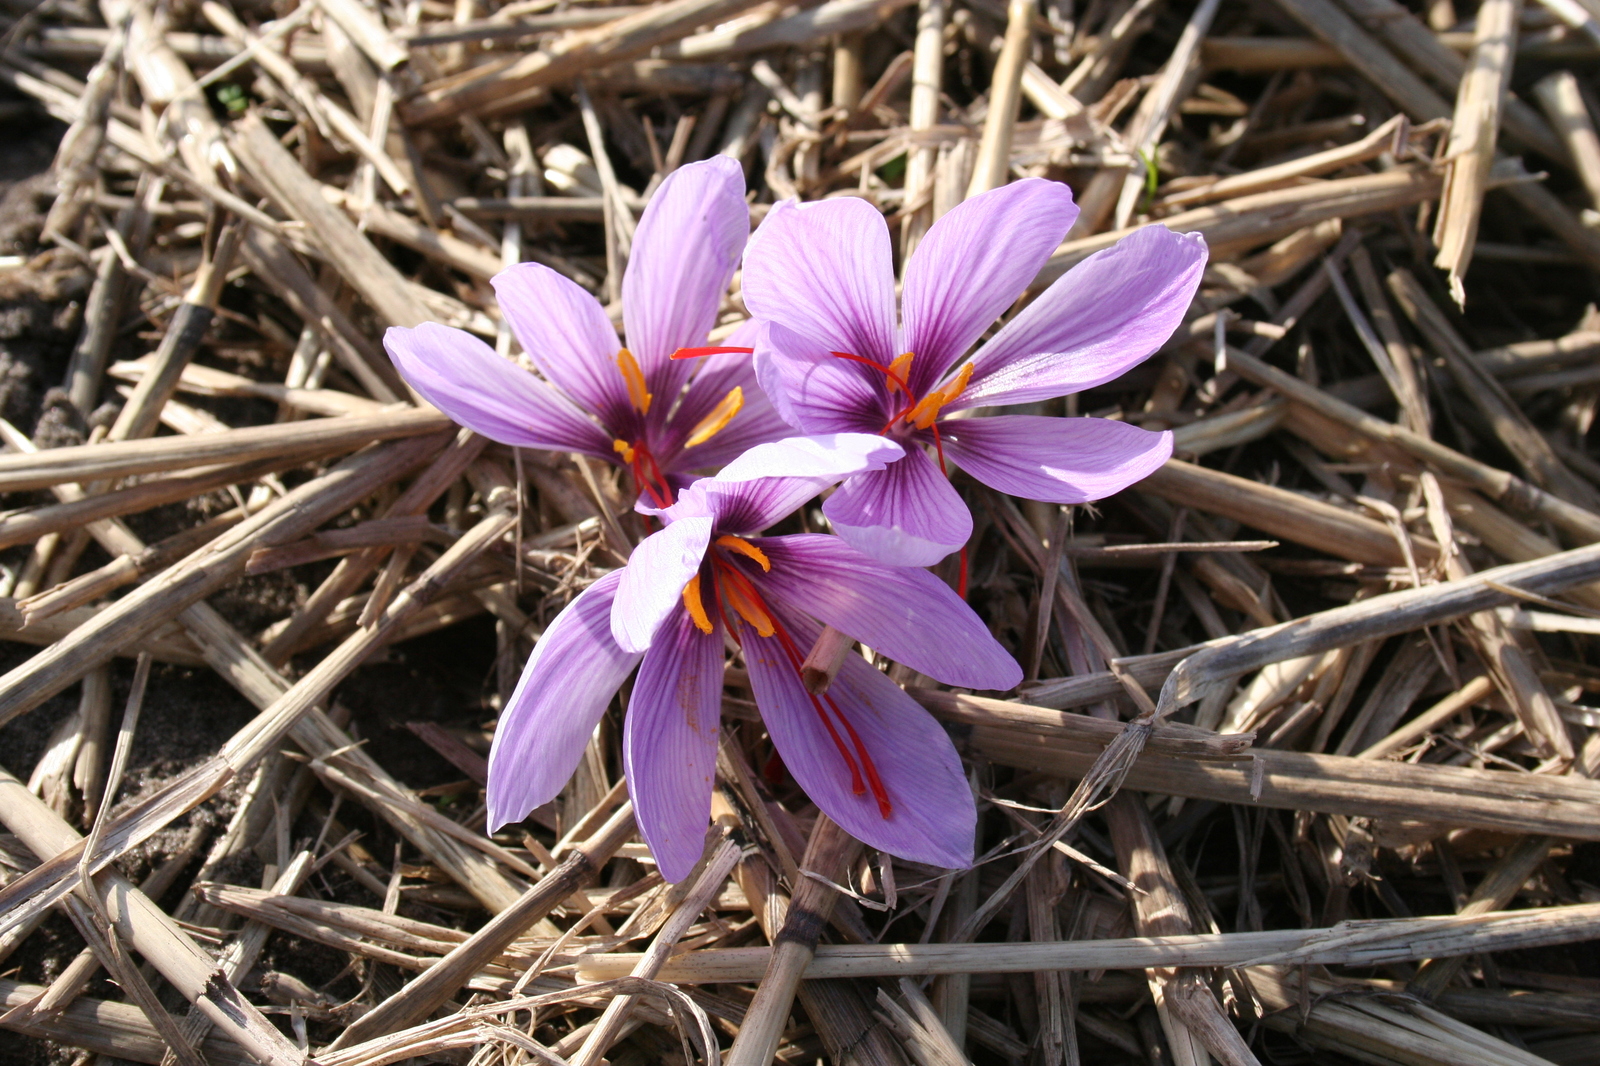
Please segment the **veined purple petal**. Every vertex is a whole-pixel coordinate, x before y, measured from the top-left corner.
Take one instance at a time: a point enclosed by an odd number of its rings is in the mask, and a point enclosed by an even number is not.
[[[879,470],[850,478],[824,503],[823,510],[836,532],[857,549],[882,562],[896,566],[930,566],[962,547],[971,536],[972,522],[968,508],[940,470],[919,446],[907,448],[904,459]]]
[[[570,603],[541,636],[498,723],[489,758],[487,801],[490,833],[554,799],[573,772],[609,701],[641,656],[624,652],[611,637],[608,620],[621,575],[615,571],[602,577]]]
[[[882,654],[947,684],[979,689],[1006,690],[1021,682],[1021,668],[989,632],[979,617],[948,585],[923,568],[889,566],[868,557],[836,536],[804,534],[762,538],[755,542],[771,561],[771,571],[751,576],[768,600],[783,602],[859,640]]]
[[[638,225],[622,288],[624,322],[629,348],[638,360],[650,387],[664,405],[672,402],[693,368],[691,364],[669,360],[676,348],[703,344],[750,232],[743,171],[737,161],[720,156],[678,168],[654,193]]]
[[[854,792],[850,767],[777,638],[761,638],[746,626],[742,632],[743,654],[757,702],[772,739],[787,768],[818,807],[845,830],[872,847],[909,860],[949,869],[972,865],[976,808],[953,744],[938,723],[894,683],[858,656],[849,656],[822,705],[845,749],[854,756],[854,743],[833,709],[848,720],[877,771],[891,807],[885,818],[870,787]],[[818,625],[784,611],[784,621],[802,656],[821,630]]]
[[[775,204],[751,238],[745,257],[741,294],[754,317],[779,324],[828,349],[848,352],[888,366],[896,355],[894,272],[887,224],[875,206],[854,196],[802,204],[786,201]]]
[[[523,263],[511,267],[491,279],[499,305],[516,338],[535,366],[556,386],[615,431],[628,422],[631,408],[625,382],[615,360],[622,345],[604,310],[593,296],[569,279],[540,263]]]
[[[1079,211],[1066,184],[1030,177],[984,193],[960,204],[935,222],[918,245],[906,267],[902,295],[902,315],[906,349],[915,353],[910,370],[911,391],[920,397],[933,387],[978,338],[1024,291],[1070,229]]]
[[[803,433],[880,432],[892,416],[885,376],[861,364],[835,356],[824,347],[776,323],[769,323],[754,345],[756,370],[763,390],[773,398],[780,414]]]
[[[651,647],[657,631],[674,610],[680,609],[683,588],[699,571],[712,534],[713,520],[710,516],[677,517],[663,529],[649,536],[634,549],[622,574],[611,616],[611,634],[622,649],[631,652],[642,652]]]
[[[713,513],[716,527],[720,533],[751,534],[760,532],[842,478],[864,471],[880,470],[905,454],[899,444],[871,434],[844,433],[811,437],[795,437],[753,447],[727,465],[716,477],[700,480],[683,492],[677,504],[666,512],[670,516],[686,513]]]
[[[458,423],[502,444],[583,453],[610,460],[612,442],[602,429],[543,380],[500,355],[475,336],[437,323],[424,323],[414,328],[391,327],[384,335],[384,348],[404,378],[429,402]]]
[[[708,635],[697,629],[684,609],[670,617],[641,663],[624,725],[624,767],[639,829],[666,881],[679,882],[691,872],[703,851],[715,773],[722,691],[723,641],[719,625]]]
[[[1178,326],[1200,281],[1208,254],[1204,238],[1197,234],[1177,234],[1158,224],[1134,232],[1109,248],[1093,254],[1064,275],[977,352],[969,387],[945,409],[1032,402],[1078,392],[1114,379],[1155,352]]]
[[[1121,422],[1091,417],[991,416],[941,422],[947,456],[965,471],[988,486],[1014,496],[1048,502],[1074,504],[1103,499],[1149,476],[1172,455],[1172,433],[1153,432]]]

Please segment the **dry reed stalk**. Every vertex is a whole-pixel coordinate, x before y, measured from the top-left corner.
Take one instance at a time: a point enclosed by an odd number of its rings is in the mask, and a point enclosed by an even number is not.
[[[632,805],[624,803],[586,840],[576,846],[535,885],[437,963],[344,1031],[330,1049],[348,1048],[364,1040],[375,1039],[413,1024],[440,1006],[477,971],[533,923],[537,922],[595,876],[599,869],[634,832]]]
[[[296,452],[329,454],[356,449],[374,442],[427,435],[452,426],[446,418],[432,410],[395,410],[376,415],[353,416],[247,428],[193,438],[173,437],[52,449],[31,454],[0,455],[0,491],[11,492],[169,471],[227,462],[239,463]]]
[[[1593,936],[1600,919],[1600,905],[1582,904],[1477,915],[1353,921],[1334,928],[1008,944],[1000,951],[992,944],[915,944],[819,945],[803,976],[807,979],[847,977],[913,977],[947,973],[1018,973],[1045,970],[1097,970],[1276,965],[1367,965],[1580,941]],[[711,949],[683,954],[662,969],[661,980],[689,984],[755,981],[766,969],[773,947]],[[577,967],[580,980],[613,980],[637,962],[639,955],[613,952],[585,957]]]
[[[1434,240],[1439,248],[1434,264],[1447,272],[1451,293],[1458,305],[1465,305],[1465,291],[1462,278],[1472,257],[1486,184],[1493,159],[1510,72],[1521,0],[1485,0],[1477,17],[1476,40],[1469,67],[1460,82],[1446,155],[1446,176],[1435,223]]]
[[[986,118],[967,194],[968,199],[1004,184],[1010,169],[1011,145],[1021,100],[1021,82],[1031,34],[1031,24],[1035,10],[1034,0],[1009,0],[1004,43],[992,74]]]
[[[112,924],[113,934],[135,949],[232,1040],[265,1065],[297,1066],[305,1060],[304,1054],[285,1039],[236,989],[215,964],[167,915],[121,875],[113,872],[96,879],[93,890],[102,897],[101,906]],[[8,828],[44,859],[70,849],[81,840],[73,829],[7,773],[0,771],[0,813]]]
[[[819,816],[800,863],[801,879],[795,884],[783,924],[774,937],[769,959],[734,1043],[725,1060],[728,1066],[765,1066],[771,1061],[780,1041],[798,985],[818,949],[818,939],[838,899],[834,885],[850,867],[863,846],[824,815]]]
[[[39,655],[0,679],[0,698],[6,709],[1,717],[8,720],[31,709],[94,666],[106,661],[122,646],[148,632],[237,576],[254,547],[300,536],[435,453],[442,442],[434,437],[422,437],[357,455],[288,494],[102,612]]]

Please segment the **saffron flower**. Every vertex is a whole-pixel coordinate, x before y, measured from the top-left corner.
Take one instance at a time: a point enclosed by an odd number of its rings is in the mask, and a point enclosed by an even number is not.
[[[488,819],[492,831],[554,798],[570,775],[606,706],[635,665],[639,666],[624,724],[624,764],[640,830],[667,880],[686,877],[701,854],[715,772],[725,632],[740,645],[763,721],[787,768],[819,808],[864,843],[905,858],[943,867],[970,866],[977,814],[952,741],[925,710],[861,657],[850,655],[826,695],[812,696],[801,683],[802,660],[825,623],[948,685],[1007,690],[1021,680],[1020,668],[951,589],[925,570],[884,566],[830,535],[757,536],[840,478],[880,469],[904,455],[900,445],[878,435],[841,434],[781,441],[754,447],[714,477],[695,481],[669,508],[653,509],[667,525],[638,545],[625,568],[599,579],[572,602],[541,637],[497,728],[489,762]]]
[[[756,386],[748,360],[725,354],[711,356],[699,366],[669,358],[676,349],[704,343],[750,231],[742,170],[732,159],[722,157],[681,167],[661,184],[640,220],[622,290],[627,347],[622,347],[603,307],[581,287],[547,266],[524,262],[492,279],[501,310],[539,375],[528,373],[470,334],[434,323],[386,331],[384,347],[403,376],[424,398],[459,423],[503,444],[586,454],[629,469],[638,492],[658,507],[668,505],[687,472],[724,463],[752,445],[790,433]]]
[[[1058,503],[1081,503],[1109,496],[1153,473],[1171,454],[1171,436],[1106,419],[1007,415],[971,418],[982,407],[1029,403],[1071,394],[1114,379],[1153,353],[1177,327],[1200,280],[1207,254],[1203,238],[1148,226],[1077,264],[963,362],[966,352],[1029,285],[1079,213],[1065,184],[1030,178],[969,199],[934,223],[905,266],[898,328],[889,230],[877,209],[857,197],[775,205],[751,240],[745,256],[741,295],[765,334],[754,343],[758,379],[782,415],[803,433],[882,433],[906,446],[903,459],[846,480],[823,507],[836,532],[885,563],[927,567],[966,544],[971,532],[971,515],[941,469],[946,456],[980,482],[1010,495]]]

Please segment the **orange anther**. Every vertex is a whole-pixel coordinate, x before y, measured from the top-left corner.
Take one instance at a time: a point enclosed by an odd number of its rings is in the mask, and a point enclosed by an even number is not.
[[[715,544],[745,556],[755,561],[762,567],[763,571],[770,572],[771,566],[769,559],[760,549],[748,541],[738,537],[729,535],[722,535],[716,539]]]
[[[744,401],[742,387],[736,385],[718,404],[715,408],[696,424],[685,443],[685,447],[691,447],[704,443],[727,426],[742,408]]]
[[[965,388],[972,374],[972,364],[969,362],[963,366],[954,380],[944,388],[933,390],[923,397],[904,417],[920,429],[927,429],[936,421],[943,406],[957,398]]]
[[[886,373],[888,390],[891,395],[898,390],[902,389],[902,383],[909,382],[909,370],[914,357],[914,352],[907,351],[896,357],[891,363]]]
[[[622,456],[624,463],[633,464],[635,457],[635,451],[632,445],[620,439],[613,440],[613,450]]]
[[[761,602],[759,594],[745,577],[724,564],[720,571],[724,579],[719,584],[726,603],[730,606],[763,637],[772,637],[776,631],[774,621]]]
[[[685,586],[682,593],[684,605],[696,627],[702,632],[709,635],[713,632],[713,625],[706,610],[700,590],[700,577],[697,573]]]
[[[620,348],[617,354],[616,362],[624,380],[632,405],[642,414],[648,413],[653,395],[647,391],[645,379],[641,368],[637,360],[627,348]]]

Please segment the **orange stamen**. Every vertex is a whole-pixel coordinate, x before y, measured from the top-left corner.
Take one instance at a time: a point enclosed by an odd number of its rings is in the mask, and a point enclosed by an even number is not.
[[[770,572],[771,568],[770,560],[760,549],[748,541],[742,538],[729,535],[723,535],[716,538],[715,545],[722,547],[743,555],[757,562],[765,572]]]
[[[705,607],[700,588],[700,577],[697,573],[685,586],[682,592],[684,605],[696,627],[702,632],[709,635],[713,632],[714,628]]]
[[[634,464],[636,453],[633,446],[624,441],[616,438],[613,442],[613,448],[622,458],[624,462],[630,465]]]
[[[914,356],[913,352],[908,351],[896,357],[886,372],[890,382],[889,390],[892,395],[899,383],[909,381],[909,371]]]
[[[653,395],[647,391],[645,378],[637,360],[627,348],[620,348],[617,354],[616,362],[621,372],[632,404],[642,414],[648,413]]]
[[[903,417],[920,429],[928,429],[937,419],[942,407],[957,398],[965,388],[972,374],[972,365],[970,362],[963,366],[955,379],[948,385],[941,389],[936,389],[928,393],[909,411]]]
[[[720,583],[723,597],[730,606],[763,637],[773,637],[776,627],[772,617],[765,608],[758,593],[748,580],[724,564],[718,572],[728,579]]]
[[[676,360],[696,358],[718,354],[753,354],[754,349],[750,347],[730,346],[706,346],[704,347],[686,347],[675,350],[669,358]]]
[[[728,425],[741,410],[744,402],[742,387],[736,385],[714,409],[695,425],[685,443],[685,447],[693,447],[706,442]]]
[[[888,380],[888,386],[891,394],[897,386],[902,391],[909,395],[909,387],[906,380],[896,368],[900,363],[900,358],[906,358],[909,363],[909,353],[895,360],[895,366],[885,367],[869,359],[849,353],[837,351],[830,351],[831,355],[867,366],[885,375]]]

